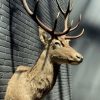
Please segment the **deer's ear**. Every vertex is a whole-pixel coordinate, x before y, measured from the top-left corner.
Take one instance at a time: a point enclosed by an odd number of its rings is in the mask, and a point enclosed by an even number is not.
[[[48,43],[48,38],[46,33],[43,29],[39,27],[39,35],[41,42],[45,45],[49,44]]]

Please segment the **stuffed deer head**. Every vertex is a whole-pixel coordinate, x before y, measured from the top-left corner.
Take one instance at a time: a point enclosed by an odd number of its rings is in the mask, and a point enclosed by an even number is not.
[[[72,36],[68,35],[68,33],[75,30],[79,25],[81,19],[81,15],[79,20],[75,27],[72,27],[72,22],[74,21],[72,21],[70,26],[68,26],[68,21],[71,10],[70,9],[70,0],[69,0],[68,5],[66,12],[62,10],[62,9],[59,4],[58,0],[56,0],[57,4],[58,7],[60,12],[58,12],[57,17],[55,20],[55,22],[52,29],[51,29],[44,24],[38,17],[36,14],[37,8],[40,0],[37,0],[35,7],[34,12],[32,12],[27,3],[26,0],[22,0],[24,5],[24,7],[28,13],[38,25],[40,27],[39,29],[39,33],[40,39],[45,46],[45,48],[46,50],[49,46],[49,51],[48,53],[52,61],[60,64],[65,63],[74,64],[78,64],[82,62],[83,60],[83,56],[80,54],[74,49],[69,45],[69,42],[74,39],[76,39],[82,36],[84,32],[84,28],[82,31],[79,35],[75,36]],[[61,12],[64,17],[64,30],[61,32],[56,32],[55,30],[57,25],[57,21],[59,17],[59,15]],[[48,39],[48,38],[46,34],[46,31],[49,35],[50,33],[51,38]]]
[[[78,27],[79,23],[74,27],[72,29],[72,23],[71,26],[68,26],[68,18],[71,11],[70,8],[70,0],[69,0],[68,5],[67,11],[65,13],[59,5],[58,1],[56,0],[58,7],[60,11],[64,17],[64,28],[63,32],[55,32],[55,31],[57,24],[57,20],[59,16],[59,12],[58,14],[53,27],[52,29],[49,28],[41,22],[36,14],[37,7],[40,0],[37,0],[34,12],[31,11],[26,1],[27,0],[22,0],[24,6],[26,10],[33,19],[41,28],[39,28],[39,33],[40,39],[44,45],[45,47],[45,48],[39,57],[34,66],[30,68],[29,66],[19,66],[14,74],[10,80],[8,84],[7,91],[6,90],[5,100],[42,100],[42,98],[46,96],[53,87],[56,81],[59,70],[60,64],[66,63],[67,64],[78,64],[82,62],[83,60],[83,56],[70,46],[69,43],[72,39],[76,39],[83,35],[84,29],[82,31],[79,35],[75,36],[72,36],[68,35],[68,33],[74,30]],[[51,38],[48,38],[46,34],[46,31],[49,35],[50,33]],[[17,89],[16,87],[17,85]]]

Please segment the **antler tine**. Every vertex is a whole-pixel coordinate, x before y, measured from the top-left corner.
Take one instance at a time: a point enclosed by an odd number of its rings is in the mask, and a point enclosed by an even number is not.
[[[67,12],[66,10],[64,17],[65,15],[65,19],[68,15],[72,10],[71,8],[70,10],[70,0],[68,1],[68,5]]]
[[[70,10],[70,0],[68,1],[68,6],[66,11],[64,15],[65,18],[65,30],[67,30],[69,28],[71,29],[71,27],[72,25],[70,27],[68,26],[68,20],[69,20],[69,17],[68,14],[70,14],[70,12],[72,11],[72,9]],[[72,23],[71,24],[72,24]]]
[[[69,30],[72,31],[73,31],[78,28],[79,25],[81,20],[81,15],[80,13],[80,17],[77,23],[74,27]]]
[[[63,16],[66,18],[67,16],[72,10],[70,10],[70,0],[69,0],[68,5],[67,11],[65,12],[60,6],[58,2],[58,0],[56,0],[57,4],[58,7]]]
[[[29,15],[33,18],[36,23],[47,32],[50,33],[52,32],[52,30],[42,23],[39,19],[36,14],[37,7],[40,0],[37,0],[37,2],[35,6],[34,12],[32,11],[31,10],[28,5],[26,1],[27,0],[22,0],[22,2],[24,6],[24,7]]]
[[[59,11],[55,20],[53,31],[53,34],[55,30],[57,25],[57,20],[60,14],[60,13]]]
[[[64,10],[61,8],[58,2],[58,0],[56,0],[57,5],[60,11],[63,15],[65,14]]]
[[[33,15],[34,14],[30,9],[28,6],[27,2],[25,1],[27,0],[22,0],[22,2],[24,6],[24,7],[26,10],[28,14]]]
[[[79,35],[73,36],[66,36],[67,39],[75,39],[81,37],[84,33],[84,27],[83,29]]]
[[[34,13],[33,13],[35,17],[36,15],[36,13],[39,2],[39,0],[37,0],[36,5],[35,3]]]
[[[65,12],[63,11],[58,2],[58,0],[56,0],[58,7],[60,11],[64,17],[65,20],[64,24],[65,22],[64,27],[65,27],[63,32],[54,32],[55,35],[59,36],[67,34],[70,30],[71,29],[71,25],[70,27],[67,26],[68,20],[68,14],[71,12],[70,7],[70,0],[69,0],[68,5],[67,11]]]

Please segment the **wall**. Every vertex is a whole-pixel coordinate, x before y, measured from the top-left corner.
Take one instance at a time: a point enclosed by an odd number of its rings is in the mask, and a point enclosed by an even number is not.
[[[36,24],[27,14],[22,5],[20,0],[0,0],[0,100],[3,100],[4,98],[5,93],[8,81],[14,72],[16,68],[16,66],[21,65],[28,65],[32,66],[35,62],[39,55],[41,51],[42,46],[38,35],[38,29]],[[71,92],[69,87],[70,85],[70,83],[68,83],[69,77],[67,76],[70,76],[70,68],[65,65],[63,65],[60,70],[59,73],[59,75],[56,84],[51,92],[46,98],[48,100],[70,100],[70,92]],[[54,21],[56,14],[57,16],[58,9],[57,9],[55,1],[51,0],[49,2],[46,0],[42,0],[39,6],[38,13],[39,11],[38,15],[42,21],[51,27]],[[61,17],[58,22],[58,29],[61,30],[62,30],[61,23],[63,22]],[[29,3],[30,3],[32,7],[34,7],[34,3],[33,0],[30,0]],[[64,7],[64,0],[63,3],[63,9]]]
[[[82,16],[82,23],[81,23],[85,30],[85,34],[79,39],[73,41],[74,47],[75,48],[79,51],[80,51],[84,58],[83,62],[79,65],[75,67],[76,66],[71,66],[72,68],[72,96],[73,100],[100,100],[100,12],[100,0],[73,0],[74,7],[73,12],[74,18],[78,18],[77,15],[78,17],[81,12]]]

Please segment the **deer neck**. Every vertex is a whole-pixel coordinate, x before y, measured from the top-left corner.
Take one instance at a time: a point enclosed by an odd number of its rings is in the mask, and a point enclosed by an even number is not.
[[[38,75],[42,74],[40,75],[45,74],[47,76],[51,76],[53,80],[56,80],[59,68],[60,65],[57,64],[52,62],[50,58],[50,56],[48,52],[50,51],[44,50],[41,54],[36,63],[32,68],[30,72],[31,76],[34,77],[37,75]],[[55,83],[54,81],[53,83]]]

